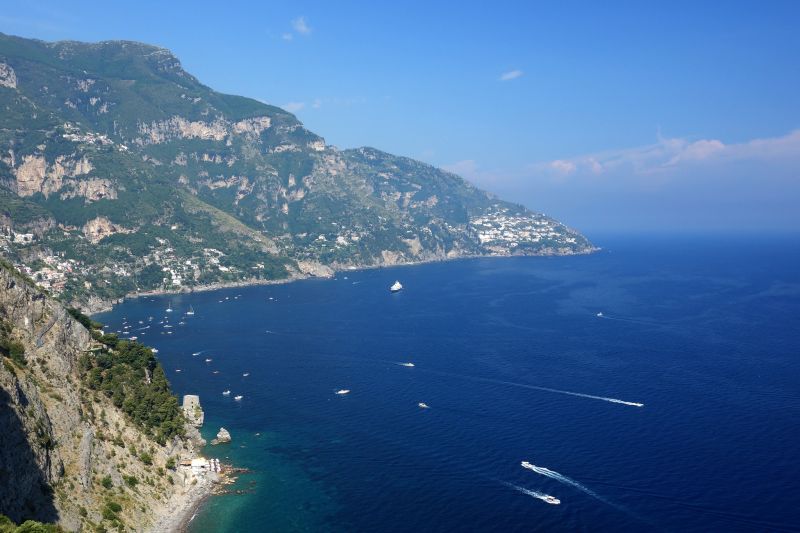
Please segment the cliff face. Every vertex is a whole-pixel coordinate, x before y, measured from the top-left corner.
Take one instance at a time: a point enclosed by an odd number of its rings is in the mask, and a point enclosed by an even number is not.
[[[189,439],[176,438],[161,447],[136,426],[102,394],[88,390],[82,383],[78,361],[82,354],[94,347],[88,330],[71,317],[62,306],[32,287],[16,272],[0,267],[0,318],[9,337],[25,348],[24,365],[2,355],[0,369],[0,512],[17,522],[29,519],[58,523],[68,530],[77,530],[103,522],[122,523],[138,531],[148,529],[159,513],[164,513],[171,499],[188,490],[181,475],[168,468],[168,460],[191,456],[193,452]]]

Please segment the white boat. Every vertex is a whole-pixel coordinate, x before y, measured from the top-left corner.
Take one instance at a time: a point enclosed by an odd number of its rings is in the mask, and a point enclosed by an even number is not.
[[[169,313],[173,312],[173,309],[171,307],[171,301],[170,304],[169,304],[167,309],[166,310],[167,313]]]
[[[336,394],[339,395],[345,395],[349,393],[351,391],[348,389],[343,389],[336,391]]]
[[[209,363],[207,362],[212,362],[212,359],[211,358],[207,358],[206,357],[205,362]]]
[[[196,356],[202,353],[202,351],[198,352],[196,352],[192,353],[192,356]]]
[[[561,503],[559,499],[549,495],[541,495],[540,499],[545,502],[552,505],[557,505]]]
[[[229,396],[231,392],[230,390],[226,390],[222,392],[222,395],[227,396]]]
[[[156,354],[159,353],[159,350],[155,348],[153,348],[151,349],[152,353]]]
[[[247,377],[251,374],[248,372],[244,373],[243,372],[243,377]]]
[[[402,284],[398,281],[394,281],[396,282],[390,287],[390,291],[393,292],[398,292],[403,289],[403,288]]]
[[[131,336],[129,339],[133,341],[137,340],[139,338],[136,336]]]
[[[211,373],[213,374],[217,374],[220,372],[217,370],[215,370]]]
[[[195,314],[195,313],[191,305],[189,309],[186,313],[186,315],[190,315],[190,316]]]
[[[400,363],[399,362],[400,366],[409,367],[414,367],[415,365],[414,363],[410,362],[406,362],[404,363]]]
[[[430,408],[427,404],[423,402],[419,402],[418,405],[421,408],[426,409]]]
[[[234,397],[234,400],[238,401],[242,400],[243,396],[242,395],[238,395]]]
[[[595,315],[598,317],[602,317],[604,316],[602,312],[599,312]]]
[[[175,372],[180,373],[181,371],[181,369],[176,369]]]

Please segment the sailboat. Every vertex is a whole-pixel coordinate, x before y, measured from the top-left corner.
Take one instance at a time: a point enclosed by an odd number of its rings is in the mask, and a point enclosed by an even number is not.
[[[167,313],[170,313],[174,310],[171,307],[171,300],[170,302],[167,309],[166,310]]]
[[[398,292],[403,289],[403,288],[402,284],[398,281],[394,281],[396,282],[390,287],[390,291],[393,292]]]
[[[195,314],[195,313],[191,305],[190,306],[190,307],[186,314],[187,315],[191,316]]]

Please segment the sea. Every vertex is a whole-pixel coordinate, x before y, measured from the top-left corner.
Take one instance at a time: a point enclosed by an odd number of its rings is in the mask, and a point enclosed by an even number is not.
[[[157,349],[176,394],[199,394],[206,416],[202,432],[209,441],[222,426],[231,431],[232,443],[207,447],[204,454],[246,469],[227,494],[211,497],[188,523],[191,533],[262,531],[699,531],[800,531],[800,240],[799,236],[664,235],[595,237],[602,250],[587,256],[486,258],[339,273],[332,279],[132,299],[97,317],[113,332],[127,323],[133,336]],[[405,288],[398,293],[387,290],[398,279]]]

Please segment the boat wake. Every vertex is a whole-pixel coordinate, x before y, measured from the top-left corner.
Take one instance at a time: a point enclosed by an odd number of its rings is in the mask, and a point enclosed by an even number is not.
[[[527,461],[522,461],[521,466],[536,473],[554,480],[558,482],[572,487],[603,503],[639,520],[650,523],[649,521],[633,513],[624,507],[611,502],[580,483],[568,477],[549,469],[535,465]]]
[[[537,491],[533,491],[516,485],[508,482],[502,482],[507,486],[519,492],[540,500],[552,505],[557,505],[561,503],[559,499],[552,496]]]
[[[428,372],[443,375],[463,378],[472,380],[498,384],[548,392],[584,398],[598,400],[623,405],[635,407],[644,407],[644,403],[628,401],[610,397],[606,397],[577,392],[520,383],[475,376],[469,376],[436,371],[432,370],[428,370]]]
[[[610,503],[593,491],[580,483],[568,477],[544,467],[537,466],[527,461],[522,461],[521,464],[522,467],[544,476],[555,480],[559,482],[573,487],[605,503]]]

